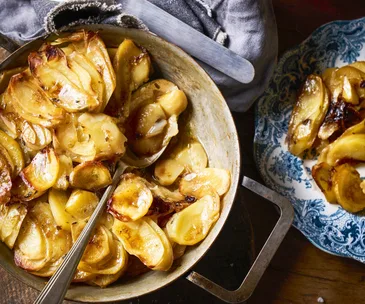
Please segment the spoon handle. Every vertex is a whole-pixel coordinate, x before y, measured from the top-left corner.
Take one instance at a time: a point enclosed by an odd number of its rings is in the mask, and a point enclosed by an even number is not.
[[[71,249],[65,257],[62,263],[43,289],[33,304],[58,304],[62,303],[66,293],[73,278],[75,272],[90,238],[91,235],[100,217],[104,211],[107,201],[116,187],[120,177],[127,167],[124,163],[120,162],[113,177],[112,184],[108,186],[92,215],[77,240],[73,245]]]

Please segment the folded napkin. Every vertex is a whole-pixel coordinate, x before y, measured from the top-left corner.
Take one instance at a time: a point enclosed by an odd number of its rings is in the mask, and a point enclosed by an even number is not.
[[[277,50],[277,32],[271,0],[148,0],[151,2],[218,42],[229,48],[233,51],[251,61],[255,67],[255,78],[251,84],[242,84],[225,75],[201,62],[205,70],[210,74],[221,90],[232,111],[246,111],[266,87],[271,76],[276,62]],[[32,40],[46,33],[61,30],[71,25],[94,23],[105,23],[148,30],[143,22],[123,11],[123,0],[99,0],[95,1],[81,0],[0,0],[0,33],[19,44]]]

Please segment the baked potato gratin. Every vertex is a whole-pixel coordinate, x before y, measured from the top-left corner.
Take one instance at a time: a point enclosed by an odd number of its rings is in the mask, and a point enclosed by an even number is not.
[[[287,138],[288,146],[291,153],[298,156],[319,154],[317,163],[312,169],[312,176],[323,193],[329,203],[338,203],[346,210],[354,213],[365,209],[365,185],[356,169],[356,165],[365,161],[365,62],[356,62],[340,68],[329,68],[321,75],[308,75],[291,116]]]
[[[15,264],[36,276],[49,277],[53,274],[81,232],[98,203],[103,188],[111,184],[113,171],[117,162],[125,153],[126,147],[141,159],[154,155],[168,144],[170,138],[178,132],[178,117],[187,107],[186,94],[168,80],[158,79],[148,82],[152,71],[151,58],[145,49],[127,38],[117,47],[107,48],[97,32],[79,31],[43,44],[39,50],[28,54],[28,65],[1,72],[0,80],[0,164],[0,239],[14,251]],[[198,140],[179,134],[179,140],[170,143],[168,148],[152,168],[130,170],[121,176],[120,182],[108,203],[108,207],[90,239],[73,281],[106,287],[124,274],[135,275],[148,269],[166,271],[170,269],[174,260],[183,255],[186,246],[194,245],[204,239],[220,214],[220,199],[230,188],[230,172],[223,169],[207,168],[208,160],[205,150]]]

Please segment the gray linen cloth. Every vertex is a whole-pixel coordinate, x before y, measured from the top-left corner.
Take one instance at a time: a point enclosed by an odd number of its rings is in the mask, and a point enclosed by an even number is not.
[[[275,67],[277,52],[277,30],[271,0],[148,0],[151,2],[218,42],[224,45],[252,62],[255,68],[255,79],[249,84],[243,84],[238,82],[201,62],[201,64],[217,84],[225,97],[232,111],[246,111],[266,87]],[[105,23],[145,29],[144,23],[123,11],[123,0],[99,0],[95,1],[83,0],[0,0],[0,33],[21,45],[48,32],[60,30],[68,26],[79,24],[94,23]]]

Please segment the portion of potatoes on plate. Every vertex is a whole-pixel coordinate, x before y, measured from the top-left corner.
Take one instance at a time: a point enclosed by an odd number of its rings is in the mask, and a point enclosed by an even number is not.
[[[149,168],[130,170],[122,175],[104,213],[92,235],[74,276],[74,282],[105,287],[117,280],[125,273],[134,273],[127,268],[137,259],[151,270],[169,271],[174,261],[183,255],[187,246],[195,245],[204,239],[219,217],[221,197],[230,189],[230,173],[226,169],[208,168],[208,157],[202,144],[192,136],[169,142],[179,131],[178,119],[188,106],[186,94],[173,83],[165,79],[149,80],[152,72],[151,59],[146,49],[126,38],[118,47],[107,48],[98,33],[81,30],[44,43],[39,50],[29,53],[28,65],[0,72],[0,240],[13,250],[16,265],[37,276],[48,277],[53,275],[80,234],[97,206],[104,189],[112,183],[113,171],[127,150],[138,158],[150,157],[169,145],[157,163]]]
[[[365,161],[365,62],[356,62],[340,68],[330,68],[324,71],[322,75],[308,75],[291,116],[287,138],[289,151],[296,156],[319,154],[317,163],[312,169],[312,175],[318,186],[329,203],[338,203],[347,211],[355,213],[365,209],[365,187],[355,166]],[[313,154],[310,149],[315,150]]]

